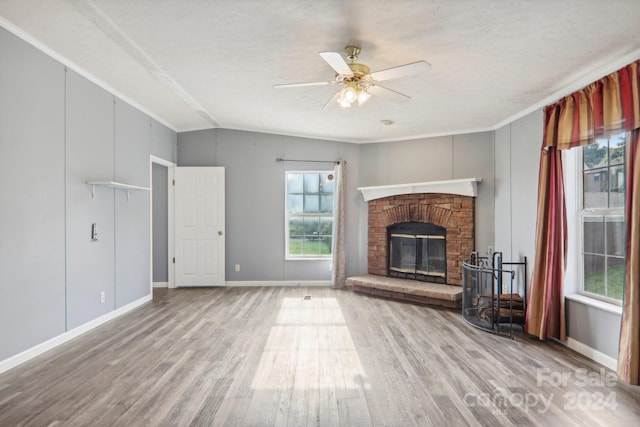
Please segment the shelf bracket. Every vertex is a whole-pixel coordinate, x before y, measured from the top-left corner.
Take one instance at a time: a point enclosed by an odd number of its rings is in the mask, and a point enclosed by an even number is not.
[[[95,184],[92,184],[91,187],[92,196],[92,200],[95,200],[96,194],[96,188]]]
[[[127,201],[129,202],[131,198],[130,194],[130,190],[127,190]]]

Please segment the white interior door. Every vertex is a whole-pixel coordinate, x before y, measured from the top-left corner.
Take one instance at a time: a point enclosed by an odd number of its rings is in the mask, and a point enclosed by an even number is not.
[[[225,182],[224,167],[175,167],[175,174],[175,282],[176,286],[210,286],[223,285],[225,281]]]

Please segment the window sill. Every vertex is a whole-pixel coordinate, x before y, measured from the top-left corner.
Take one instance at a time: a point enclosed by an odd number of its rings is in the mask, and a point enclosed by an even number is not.
[[[622,315],[622,306],[616,304],[610,303],[583,295],[579,294],[571,294],[569,295],[565,295],[566,299],[584,304],[610,313],[615,314]]]
[[[286,262],[287,261],[331,261],[333,257],[285,257]]]

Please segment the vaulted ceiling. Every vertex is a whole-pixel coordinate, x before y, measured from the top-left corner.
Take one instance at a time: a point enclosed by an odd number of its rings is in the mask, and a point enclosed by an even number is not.
[[[640,57],[640,1],[632,0],[164,0],[0,0],[0,24],[179,132],[218,127],[353,142],[389,141],[493,129],[546,104]],[[323,108],[336,91],[336,85],[274,89],[274,84],[332,80],[336,74],[317,53],[324,51],[342,52],[347,43],[361,46],[359,61],[375,71],[425,59],[432,69],[418,75],[385,82],[385,87],[409,95],[413,99],[401,105],[376,96],[360,107],[345,109],[335,106]],[[393,121],[393,125],[382,125],[383,120]]]

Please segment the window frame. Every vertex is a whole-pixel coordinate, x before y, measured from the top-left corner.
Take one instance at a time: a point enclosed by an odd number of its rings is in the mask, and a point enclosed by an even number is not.
[[[595,208],[584,208],[584,150],[586,146],[582,146],[578,157],[579,167],[577,168],[577,187],[579,198],[579,205],[577,215],[578,219],[579,241],[578,265],[579,269],[579,284],[577,293],[585,297],[620,306],[622,305],[622,299],[617,299],[585,290],[585,276],[584,272],[585,244],[584,227],[585,219],[589,217],[601,217],[606,231],[607,217],[622,217],[624,223],[626,221],[624,205],[619,207]],[[629,137],[628,132],[623,132],[615,131],[607,133],[608,147],[610,149],[610,141],[611,137],[619,133],[625,133],[625,147]],[[608,182],[607,196],[608,204],[610,204],[610,197],[611,189],[610,182]],[[605,242],[604,256],[606,263],[608,257],[616,257],[607,254],[606,239]],[[626,173],[626,158],[623,158],[622,164]],[[609,158],[607,166],[607,173],[612,167]],[[607,278],[608,263],[604,273]],[[627,184],[625,181],[625,193],[626,195]],[[624,261],[626,257],[624,254],[622,258]]]
[[[308,260],[331,260],[333,256],[333,248],[335,217],[335,195],[336,191],[335,184],[335,176],[334,179],[334,191],[326,194],[331,194],[333,203],[331,205],[331,213],[304,214],[293,214],[294,217],[307,217],[331,218],[331,239],[330,252],[327,254],[312,254],[294,255],[290,254],[290,233],[289,224],[291,216],[289,212],[289,174],[325,174],[330,175],[334,174],[334,170],[286,170],[284,175],[285,181],[284,208],[285,234],[284,232],[285,242],[285,260]],[[303,195],[305,194],[303,188]]]

